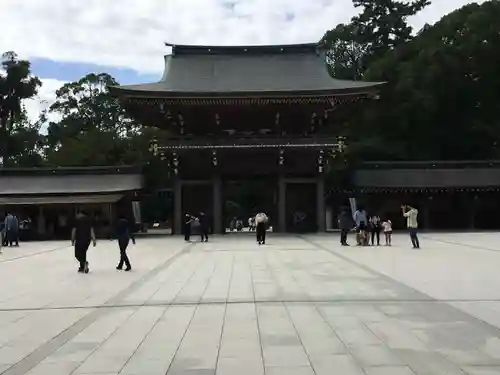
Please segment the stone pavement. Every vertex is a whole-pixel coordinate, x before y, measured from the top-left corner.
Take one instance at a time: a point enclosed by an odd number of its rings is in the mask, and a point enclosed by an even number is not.
[[[0,256],[0,374],[59,375],[215,375],[237,374],[296,375],[483,375],[500,374],[500,248],[493,233],[422,234],[422,250],[411,250],[406,235],[394,235],[394,247],[340,248],[336,234],[309,236],[270,236],[267,245],[258,248],[251,236],[244,234],[214,238],[212,242],[187,245],[177,237],[140,239],[130,252],[134,270],[129,273],[115,271],[118,251],[116,242],[102,241],[89,254],[91,274],[77,274],[71,247],[61,242],[27,243],[18,248],[6,248]]]

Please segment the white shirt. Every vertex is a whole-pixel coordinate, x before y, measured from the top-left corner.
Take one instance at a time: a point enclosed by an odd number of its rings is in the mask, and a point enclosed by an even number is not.
[[[418,210],[413,208],[411,210],[405,213],[404,212],[404,217],[408,218],[407,219],[407,227],[410,228],[418,228],[418,220],[417,222]]]
[[[386,221],[382,223],[382,224],[384,232],[391,232],[392,230],[392,222],[389,220]]]

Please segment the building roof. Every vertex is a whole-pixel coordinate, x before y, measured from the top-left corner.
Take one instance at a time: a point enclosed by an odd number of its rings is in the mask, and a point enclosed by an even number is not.
[[[143,184],[141,174],[72,174],[70,175],[55,175],[51,176],[31,175],[26,175],[0,176],[0,196],[23,196],[28,195],[32,196],[41,195],[70,195],[98,193],[101,194],[108,194],[138,190],[142,188]]]
[[[422,189],[429,188],[485,188],[500,187],[500,168],[496,167],[484,168],[486,167],[458,168],[450,167],[446,168],[435,168],[417,169],[413,168],[389,169],[361,169],[354,172],[353,184],[358,187],[383,188],[418,188]]]
[[[351,94],[364,94],[374,92],[381,82],[350,81],[333,79],[328,72],[324,56],[317,43],[307,44],[260,46],[209,46],[167,45],[172,47],[172,53],[165,56],[165,69],[162,79],[155,83],[114,87],[110,88],[115,94],[133,97],[182,98],[276,96],[321,96]]]

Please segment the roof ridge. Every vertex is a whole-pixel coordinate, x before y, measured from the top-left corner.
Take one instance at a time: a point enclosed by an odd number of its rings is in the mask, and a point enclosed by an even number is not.
[[[261,54],[270,53],[274,54],[287,53],[316,53],[321,44],[317,43],[287,44],[265,45],[241,45],[237,46],[211,45],[190,45],[166,43],[164,44],[168,47],[172,47],[172,55],[186,54],[193,55],[203,55],[226,54]]]

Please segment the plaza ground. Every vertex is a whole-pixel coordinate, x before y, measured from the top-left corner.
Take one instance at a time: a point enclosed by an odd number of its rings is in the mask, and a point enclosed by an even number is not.
[[[243,234],[212,238],[212,242],[187,245],[178,237],[140,239],[130,252],[134,270],[129,273],[116,271],[118,252],[116,242],[102,241],[89,252],[91,274],[77,274],[72,249],[64,242],[26,243],[19,248],[4,248],[0,260],[0,373],[39,375],[118,375],[233,375],[331,375],[485,375],[500,374],[500,233],[442,233],[421,235],[422,250],[412,250],[406,235],[394,235],[394,247],[342,248],[337,235],[291,236],[270,235],[266,246],[258,247],[251,235]]]

